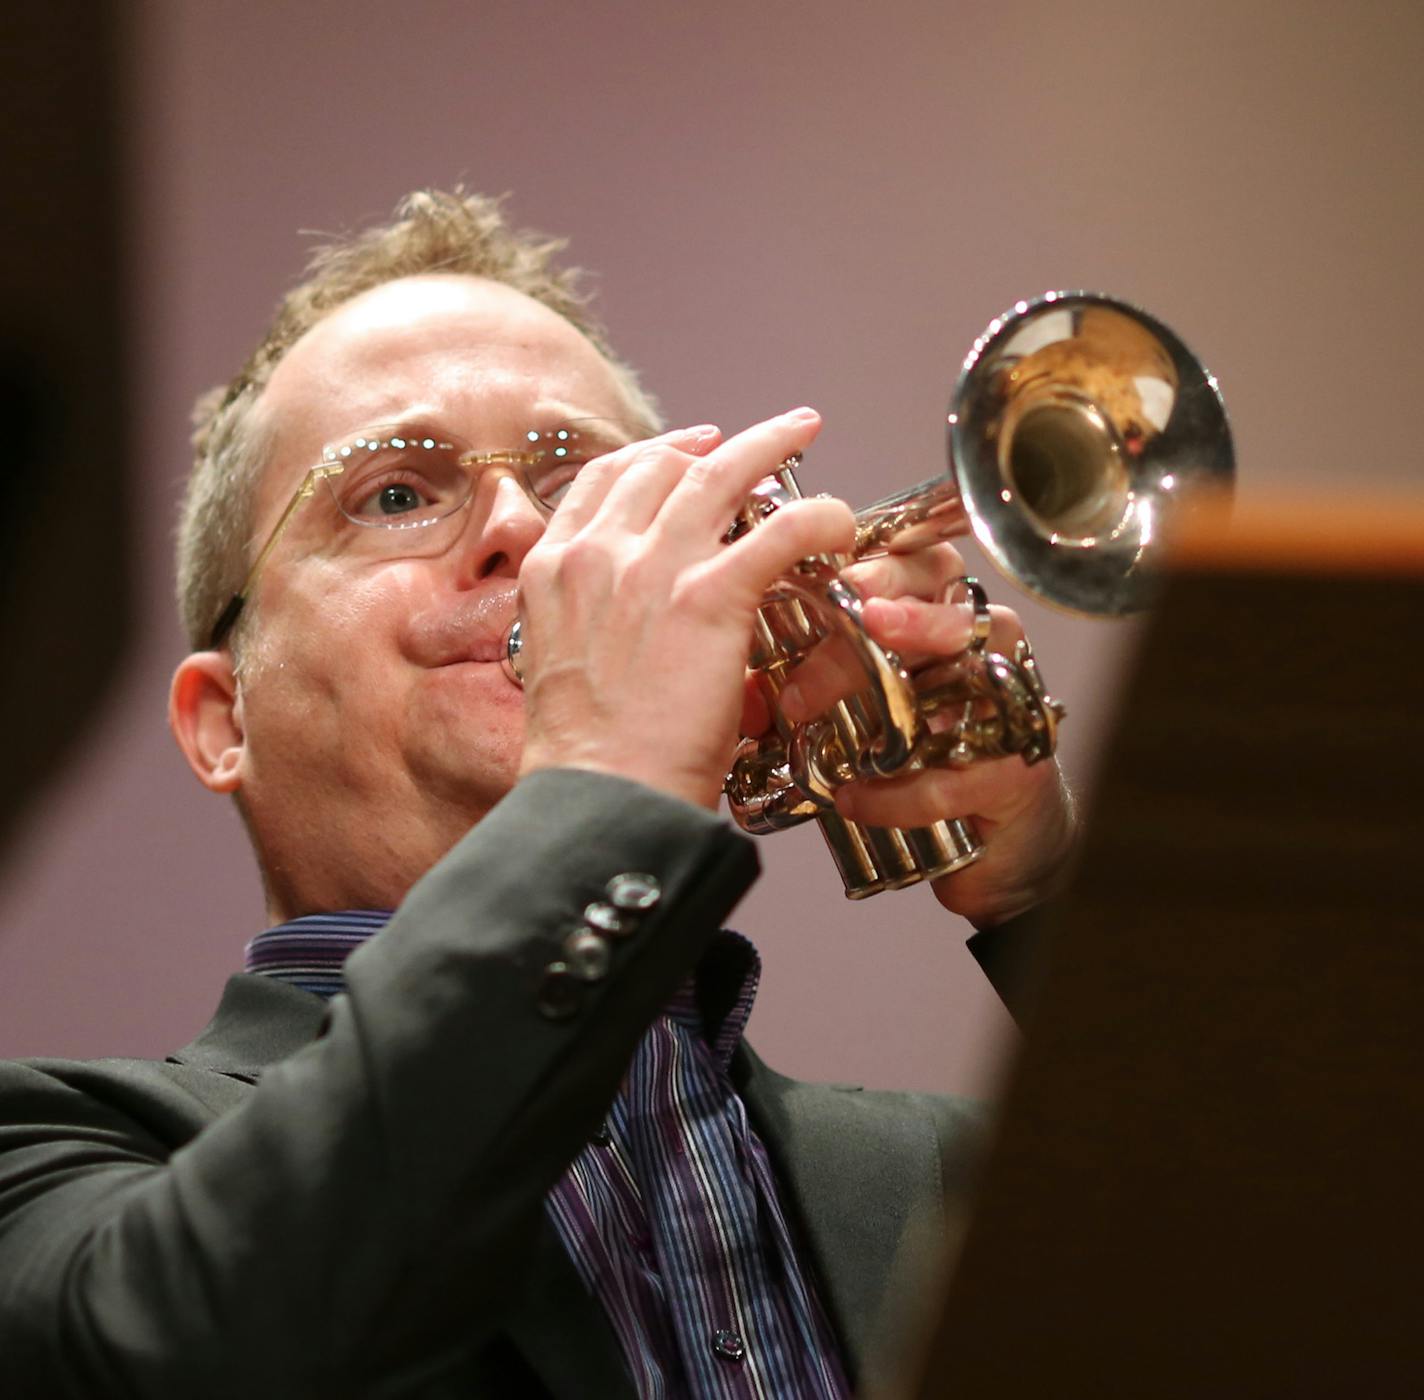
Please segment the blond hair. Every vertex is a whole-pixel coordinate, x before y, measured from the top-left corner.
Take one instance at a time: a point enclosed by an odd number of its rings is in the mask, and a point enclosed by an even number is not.
[[[271,327],[234,380],[199,397],[193,413],[195,458],[186,489],[177,536],[177,598],[182,623],[194,649],[206,646],[214,623],[247,574],[257,486],[267,454],[269,433],[257,409],[260,397],[282,357],[310,329],[333,310],[370,289],[404,277],[437,272],[467,274],[500,282],[551,308],[582,332],[611,365],[640,421],[659,423],[656,406],[640,385],[635,372],[614,354],[602,326],[590,313],[579,270],[554,265],[566,242],[508,226],[498,200],[458,189],[420,191],[404,198],[391,221],[318,248],[309,262],[304,279],[283,298]]]

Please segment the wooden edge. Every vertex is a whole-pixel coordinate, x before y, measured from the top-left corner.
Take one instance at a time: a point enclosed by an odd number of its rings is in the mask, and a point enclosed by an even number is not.
[[[1375,496],[1356,501],[1333,497],[1281,496],[1231,505],[1228,500],[1205,500],[1174,526],[1165,559],[1165,572],[1244,571],[1405,575],[1424,575],[1424,493],[1419,500]]]

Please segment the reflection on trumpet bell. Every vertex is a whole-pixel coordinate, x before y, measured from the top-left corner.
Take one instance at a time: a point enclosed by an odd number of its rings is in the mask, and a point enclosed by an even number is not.
[[[1235,469],[1229,424],[1216,380],[1171,330],[1140,309],[1105,297],[1081,293],[1051,293],[991,323],[966,358],[949,415],[950,473],[975,536],[998,567],[1031,594],[1062,608],[1094,617],[1138,611],[1151,600],[1152,573],[1163,533],[1178,515],[1197,506],[1204,491],[1229,492]]]
[[[1199,504],[1204,490],[1228,493],[1235,472],[1229,425],[1216,381],[1167,327],[1127,304],[1083,293],[1052,293],[992,322],[967,356],[949,414],[949,471],[858,511],[857,556],[913,550],[973,532],[998,567],[1021,587],[1050,604],[1094,617],[1137,611],[1149,601],[1155,542],[1176,515]]]

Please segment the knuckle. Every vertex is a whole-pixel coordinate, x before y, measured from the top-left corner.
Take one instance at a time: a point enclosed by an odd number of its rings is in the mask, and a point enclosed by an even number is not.
[[[587,533],[581,533],[565,543],[560,552],[556,570],[562,578],[575,585],[606,575],[609,567],[609,552],[599,536]]]
[[[697,570],[690,570],[681,574],[668,589],[669,611],[693,623],[711,621],[726,616],[731,604],[725,589],[717,585],[711,576]]]
[[[676,454],[684,464],[683,475],[687,484],[695,489],[703,489],[713,484],[720,477],[722,464],[714,456],[689,458],[684,454]],[[672,450],[666,449],[671,456]]]
[[[833,549],[838,545],[847,543],[854,530],[854,515],[847,503],[831,498],[813,498],[792,503],[772,517],[772,522],[780,521],[789,539],[806,543],[808,552]]]
[[[664,576],[664,572],[658,560],[646,551],[635,550],[621,556],[618,562],[618,573],[620,585],[627,590],[645,595],[658,586]]]
[[[842,570],[842,576],[859,590],[865,593],[881,593],[886,591],[889,583],[888,572],[884,558],[877,558],[854,562]]]
[[[854,564],[846,571],[853,581],[870,591],[898,597],[918,597],[928,601],[940,600],[953,581],[962,576],[964,569],[963,561],[953,547],[938,544],[906,552],[882,554]]]
[[[581,468],[579,475],[581,479],[597,479],[617,472],[628,461],[628,448],[619,448],[592,458]]]

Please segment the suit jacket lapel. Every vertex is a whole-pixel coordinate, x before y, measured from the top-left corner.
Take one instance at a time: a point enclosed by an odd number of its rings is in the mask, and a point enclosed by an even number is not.
[[[327,1006],[321,998],[277,979],[240,973],[229,978],[213,1020],[195,1040],[168,1058],[171,1062],[192,1065],[254,1083],[262,1070],[296,1053],[319,1036],[325,1020]]]
[[[922,1291],[943,1242],[943,1206],[940,1194],[940,1152],[933,1122],[910,1095],[865,1093],[857,1088],[803,1084],[770,1071],[745,1045],[741,1051],[742,1095],[790,1198],[784,1203],[795,1212],[807,1250],[818,1271],[822,1299],[840,1336],[853,1383],[863,1390],[886,1380],[901,1333],[899,1311],[914,1300],[903,1296],[906,1290]]]

